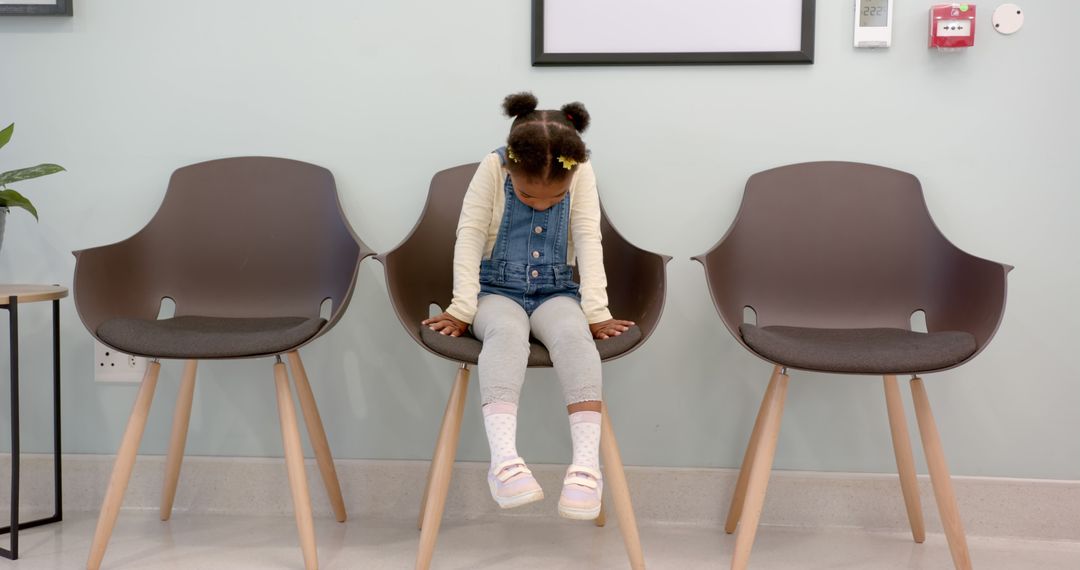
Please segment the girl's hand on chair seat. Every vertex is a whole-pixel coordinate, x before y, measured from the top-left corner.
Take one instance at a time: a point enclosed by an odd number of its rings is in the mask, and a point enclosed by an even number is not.
[[[423,325],[427,326],[432,330],[442,334],[457,337],[463,334],[467,331],[469,325],[446,312],[441,313],[443,314],[422,321]]]
[[[589,324],[590,330],[594,338],[599,339],[607,339],[611,337],[618,336],[627,330],[636,323],[630,321],[615,319],[611,319],[603,322]]]

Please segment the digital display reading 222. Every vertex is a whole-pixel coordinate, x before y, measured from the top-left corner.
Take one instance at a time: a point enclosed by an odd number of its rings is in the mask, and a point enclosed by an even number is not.
[[[887,26],[888,20],[888,0],[860,0],[859,23],[860,27],[883,27]]]

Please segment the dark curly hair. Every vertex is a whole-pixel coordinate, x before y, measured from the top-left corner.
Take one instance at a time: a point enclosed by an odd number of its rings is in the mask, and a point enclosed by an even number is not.
[[[573,174],[580,164],[588,160],[589,152],[580,136],[589,125],[590,117],[583,104],[577,102],[566,104],[558,110],[537,110],[537,98],[529,91],[509,95],[502,101],[505,115],[514,118],[507,141],[507,149],[512,156],[508,163],[508,169],[516,173],[520,173],[532,180],[548,182],[560,181]]]

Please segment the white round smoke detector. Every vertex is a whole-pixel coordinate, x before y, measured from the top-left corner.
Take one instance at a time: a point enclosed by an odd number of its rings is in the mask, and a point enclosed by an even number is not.
[[[1003,34],[1012,34],[1019,30],[1023,25],[1024,21],[1024,14],[1018,5],[1009,3],[1000,5],[993,13],[992,20],[995,30]]]

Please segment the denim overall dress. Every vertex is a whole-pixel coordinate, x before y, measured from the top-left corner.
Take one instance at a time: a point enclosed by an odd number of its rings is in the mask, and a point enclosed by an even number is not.
[[[500,226],[490,259],[482,260],[480,268],[480,295],[495,294],[515,300],[529,315],[545,301],[555,296],[568,296],[580,301],[579,284],[574,281],[573,267],[567,263],[570,205],[569,191],[560,202],[545,211],[538,211],[520,201],[515,192],[509,174],[504,184],[505,206]],[[507,161],[506,147],[500,147],[497,151],[503,166]]]

